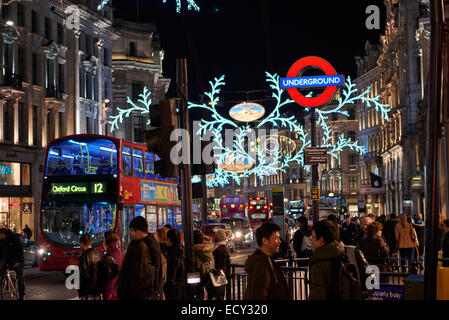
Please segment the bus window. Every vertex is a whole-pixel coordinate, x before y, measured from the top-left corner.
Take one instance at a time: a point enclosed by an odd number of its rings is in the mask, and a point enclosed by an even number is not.
[[[117,149],[115,145],[112,141],[106,139],[87,137],[76,138],[59,141],[52,144],[49,148],[46,169],[46,176],[59,176],[74,175],[117,174]]]
[[[153,154],[149,152],[145,152],[145,178],[148,179],[154,180],[155,179],[154,172],[154,161]]]
[[[143,151],[139,149],[134,148],[133,156],[134,166],[135,177],[140,178],[144,178],[143,163]]]
[[[147,205],[146,208],[146,216],[149,228],[149,232],[152,233],[156,233],[157,229],[157,207],[154,205]]]
[[[156,177],[157,181],[166,182],[167,182],[167,178],[160,176],[162,175],[157,174]],[[157,155],[155,155],[155,159],[156,157],[155,161],[159,161],[161,158]]]
[[[132,176],[133,174],[132,161],[131,152],[131,148],[126,146],[124,147],[123,148],[122,154],[123,168],[123,174],[126,176]]]
[[[145,206],[143,205],[136,205],[135,210],[135,214],[136,218],[137,216],[141,216],[145,218]]]
[[[42,232],[45,238],[61,245],[75,246],[79,244],[79,237],[85,233],[90,233],[92,237],[92,241],[94,245],[102,244],[104,232],[109,231],[114,229],[116,216],[116,205],[105,202],[98,202],[96,203],[88,203],[73,205],[58,204],[54,207],[44,207],[42,215]]]

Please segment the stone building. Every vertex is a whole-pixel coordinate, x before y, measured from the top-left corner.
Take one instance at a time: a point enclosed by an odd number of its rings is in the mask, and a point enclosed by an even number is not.
[[[329,212],[337,210],[341,207],[345,207],[349,213],[354,215],[358,213],[358,156],[357,152],[345,147],[338,154],[338,158],[328,155],[328,161],[326,165],[322,164],[318,165],[318,169],[320,192],[321,197],[320,202],[320,209],[327,209]],[[356,118],[356,106],[352,105],[346,105],[340,110],[348,112],[349,117],[338,113],[330,113],[327,124],[332,130],[332,145],[337,145],[340,135],[343,134],[345,139],[349,139],[352,141],[357,141],[358,131],[358,122]],[[311,172],[306,175],[307,193],[310,208],[313,202],[310,200],[311,178]],[[323,134],[321,128],[317,125],[317,141],[321,141]],[[306,130],[310,130],[310,116],[307,116],[305,120]],[[326,110],[335,107],[334,103],[319,109]],[[338,92],[334,101],[338,101]]]
[[[59,1],[13,1],[1,6],[0,35],[0,52],[2,59],[2,71],[0,77],[0,224],[18,231],[28,223],[36,237],[38,228],[38,217],[41,185],[43,174],[45,148],[50,140],[68,135],[83,133],[105,133],[105,105],[112,100],[112,92],[107,89],[112,87],[112,41],[117,37],[112,28],[112,8],[107,4],[101,11],[97,11],[97,0],[64,1],[64,8]],[[79,19],[79,24],[74,20],[67,19],[74,13]],[[73,5],[77,6],[72,11],[68,8]]]
[[[384,123],[382,116],[381,111],[376,111],[372,106],[368,107],[362,101],[358,101],[357,107],[358,129],[358,138],[359,144],[365,147],[365,153],[359,157],[359,211],[368,214],[382,215],[384,211],[383,207],[385,190],[379,180],[376,186],[376,178],[372,179],[372,175],[379,177],[382,175],[382,160],[381,156],[382,148],[381,140],[382,136],[382,131],[381,127]],[[370,88],[369,98],[377,97],[380,93],[380,67],[377,63],[381,49],[380,44],[371,44],[366,41],[365,50],[365,55],[362,57],[356,57],[357,71],[357,77],[355,81],[359,94]]]
[[[390,120],[382,124],[382,171],[385,194],[384,212],[388,215],[392,213],[400,214],[405,213],[413,215],[424,212],[424,188],[423,155],[424,149],[419,140],[419,114],[423,96],[423,79],[427,79],[424,72],[427,68],[428,61],[423,61],[419,42],[416,37],[416,32],[428,17],[429,12],[425,1],[385,0],[387,11],[387,20],[385,34],[381,37],[382,51],[378,60],[381,75],[380,92],[383,102],[391,106]]]
[[[113,70],[114,76],[112,89],[114,102],[112,108],[107,110],[108,115],[117,114],[117,108],[125,109],[131,107],[128,103],[128,97],[137,104],[139,99],[139,95],[143,93],[145,86],[151,93],[150,97],[152,104],[156,104],[161,100],[165,99],[165,94],[168,90],[170,83],[170,79],[163,78],[162,73],[162,64],[164,57],[164,53],[160,43],[156,27],[154,24],[144,24],[125,21],[117,18],[114,22],[114,29],[119,33],[120,37],[113,42],[112,59]],[[144,131],[147,123],[148,115],[140,112],[133,112],[130,116],[124,119],[124,123],[113,134],[117,137],[138,143],[145,143]]]

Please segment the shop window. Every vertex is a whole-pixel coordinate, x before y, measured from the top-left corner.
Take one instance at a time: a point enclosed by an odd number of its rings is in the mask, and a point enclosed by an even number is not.
[[[22,164],[22,173],[21,171],[22,183],[20,183],[24,186],[30,186],[31,184],[31,168],[30,164]]]
[[[16,186],[20,186],[21,184],[21,165],[20,163],[4,162],[0,162],[0,185]]]
[[[123,147],[122,155],[123,167],[123,172],[125,176],[132,176],[133,174],[132,162],[131,149],[130,147]]]
[[[140,178],[144,178],[143,159],[143,151],[139,149],[134,148],[133,157],[134,167],[135,177]]]

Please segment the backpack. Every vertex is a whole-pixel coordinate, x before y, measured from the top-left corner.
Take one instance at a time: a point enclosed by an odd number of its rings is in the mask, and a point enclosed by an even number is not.
[[[362,251],[358,249],[354,246],[345,246],[345,254],[347,255],[350,262],[355,265],[358,277],[360,281],[361,287],[361,298],[364,299],[370,296],[376,290],[372,289],[367,289],[366,284],[366,280],[370,277],[374,276],[366,273],[366,269],[369,265]]]
[[[356,266],[350,261],[347,255],[344,253],[337,257],[332,260],[333,269],[336,273],[335,281],[333,281],[332,286],[331,294],[330,298],[336,300],[362,300],[361,291],[361,283],[358,274]]]
[[[107,255],[103,255],[102,260],[100,264],[101,280],[104,281],[110,281],[112,280],[118,275],[119,271],[119,267],[115,260],[112,256]]]
[[[313,248],[312,244],[311,237],[304,235],[301,247],[301,252],[312,252]]]

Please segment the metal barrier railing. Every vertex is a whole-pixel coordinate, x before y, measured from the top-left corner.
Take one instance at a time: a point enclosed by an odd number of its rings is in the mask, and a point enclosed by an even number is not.
[[[308,300],[310,290],[309,286],[310,282],[309,258],[298,258],[294,259],[275,260],[280,265],[286,278],[291,298],[295,300]],[[382,268],[380,274],[380,284],[386,284],[403,285],[405,278],[412,274],[424,274],[424,259],[419,259],[385,258],[383,264],[377,264]],[[231,269],[230,280],[227,285],[226,296],[226,300],[244,300],[246,296],[247,280],[247,274],[244,269],[245,264],[231,264]],[[449,259],[443,259],[439,258],[438,261],[449,262]]]

